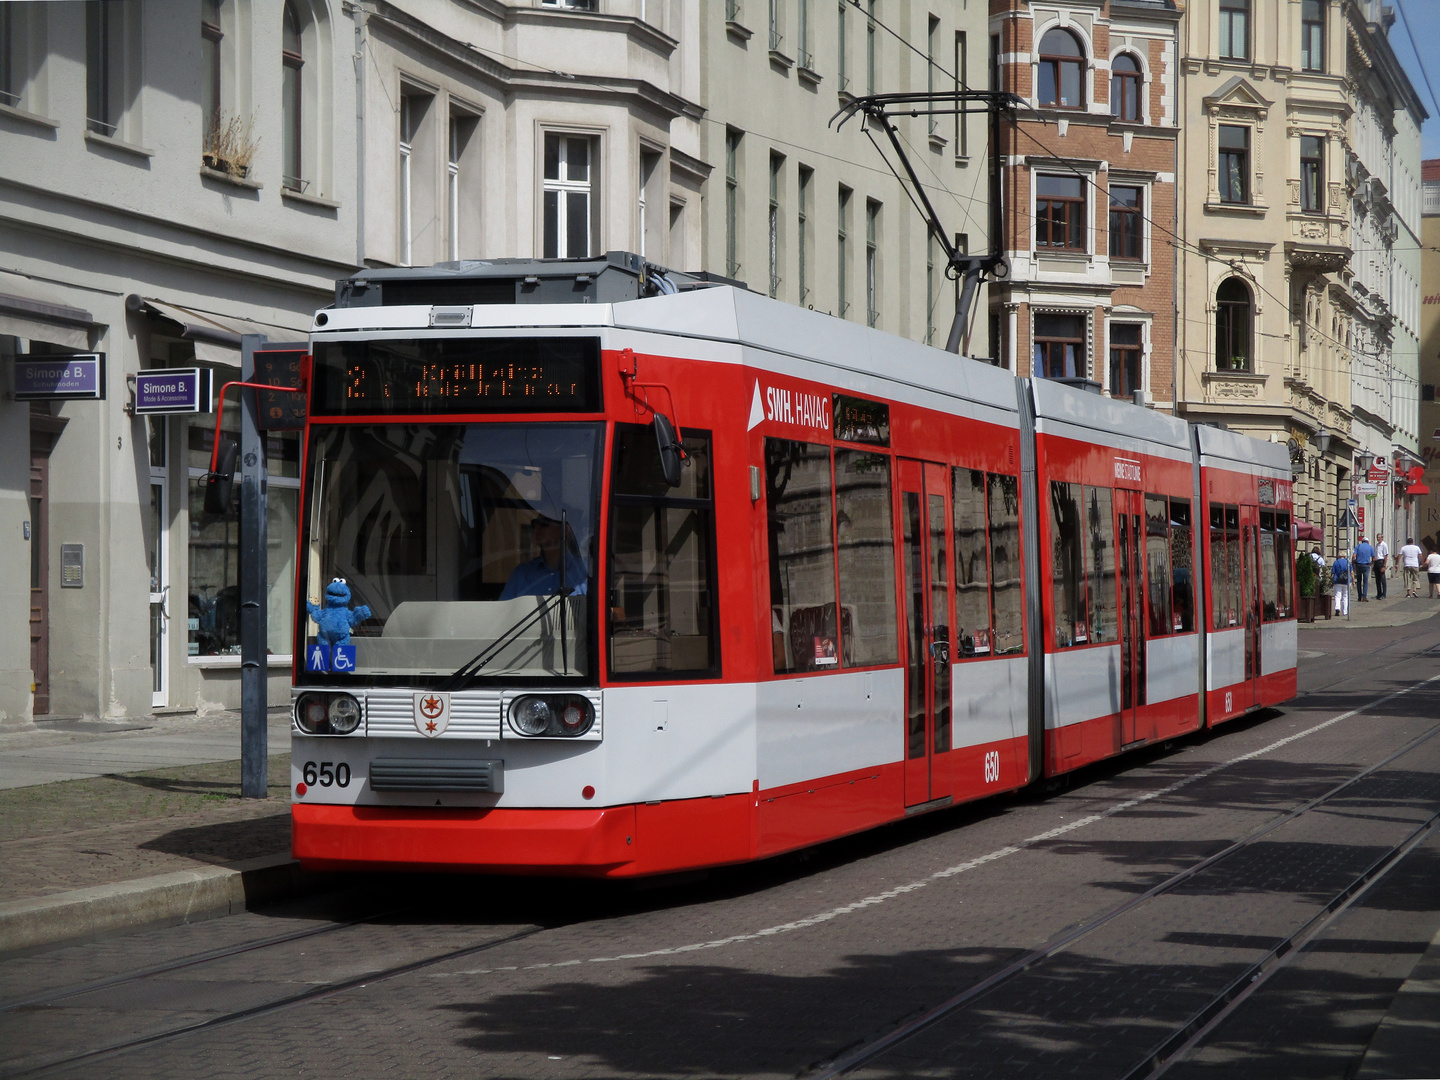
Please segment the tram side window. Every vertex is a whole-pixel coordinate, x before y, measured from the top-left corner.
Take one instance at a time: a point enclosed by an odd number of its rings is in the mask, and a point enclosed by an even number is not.
[[[840,663],[840,636],[848,643],[854,628],[854,612],[846,608],[837,634],[834,535],[832,531],[832,486],[828,446],[768,438],[765,446],[768,523],[768,553],[772,616],[772,653],[776,673],[834,670]],[[854,663],[853,652],[845,657],[847,664]]]
[[[955,468],[952,475],[953,495],[954,543],[956,555],[956,611],[958,654],[961,658],[991,655],[991,612],[989,559],[987,537],[986,475],[983,471]]]
[[[870,451],[838,449],[835,454],[836,522],[841,610],[844,615],[843,651],[845,664],[862,666],[894,663],[898,660],[890,465],[888,456]]]
[[[1088,618],[1083,570],[1083,549],[1081,511],[1083,492],[1082,486],[1074,483],[1051,481],[1051,567],[1056,646],[1063,647],[1088,643]]]
[[[1019,485],[1017,476],[987,473],[991,558],[991,581],[993,626],[992,643],[993,655],[1018,654],[1024,652],[1022,557],[1020,546]]]
[[[1293,613],[1291,609],[1293,593],[1292,585],[1294,558],[1292,551],[1290,520],[1290,514],[1277,512],[1275,525],[1278,592],[1277,601],[1277,618],[1283,619],[1290,617]]]
[[[1168,636],[1172,631],[1171,592],[1172,589],[1169,516],[1169,503],[1166,497],[1147,493],[1145,497],[1146,535],[1146,557],[1148,584],[1149,630],[1150,636]]]
[[[1211,604],[1211,620],[1213,628],[1217,630],[1230,625],[1227,609],[1227,563],[1224,524],[1224,507],[1213,503],[1210,507],[1209,537],[1210,567],[1209,577]]]
[[[1089,640],[1093,643],[1118,641],[1113,502],[1113,492],[1107,488],[1085,487],[1085,512],[1088,535],[1085,556],[1090,608]]]
[[[1260,526],[1259,537],[1260,548],[1259,553],[1260,575],[1262,590],[1262,618],[1265,623],[1277,620],[1279,605],[1279,587],[1276,562],[1275,516],[1273,511],[1261,511],[1259,515]]]
[[[1171,498],[1170,503],[1170,530],[1173,622],[1176,633],[1187,633],[1195,630],[1195,614],[1194,583],[1195,563],[1191,524],[1191,501],[1187,498]]]
[[[1244,619],[1241,603],[1241,572],[1242,550],[1238,506],[1225,506],[1224,511],[1224,524],[1226,540],[1226,562],[1227,610],[1228,625],[1233,626],[1241,624]]]
[[[611,628],[609,647],[611,673],[619,676],[685,673],[716,673],[719,668],[715,568],[715,531],[709,434],[689,429],[682,431],[690,466],[683,471],[681,487],[669,488],[663,477],[653,430],[649,425],[616,424],[613,465],[608,600]]]

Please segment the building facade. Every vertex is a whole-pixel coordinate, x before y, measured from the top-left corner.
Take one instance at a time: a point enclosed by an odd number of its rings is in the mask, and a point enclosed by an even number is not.
[[[878,127],[854,117],[837,129],[831,118],[853,98],[878,93],[988,89],[985,0],[956,0],[928,5],[875,0],[859,5],[838,0],[729,0],[696,5],[700,20],[700,98],[707,112],[699,127],[701,156],[712,168],[705,209],[703,269],[744,281],[755,291],[911,338],[944,346],[959,297],[957,283],[945,276],[946,258],[908,198],[887,139]],[[897,118],[901,142],[952,243],[964,253],[990,253],[988,116],[984,111]],[[961,338],[961,353],[991,356],[983,286]]]
[[[1173,402],[1175,171],[1177,129],[1176,54],[1180,10],[1165,0],[1111,0],[1067,3],[1036,0],[1006,0],[991,5],[991,48],[1000,87],[1022,97],[1029,105],[999,127],[999,145],[1005,167],[1001,214],[1009,277],[990,291],[992,320],[1006,366],[1022,375],[1087,380],[1110,396],[1142,399],[1167,411]]]
[[[1419,198],[1413,182],[1424,110],[1390,49],[1378,5],[1347,0],[1219,0],[1190,8],[1184,25],[1181,89],[1185,121],[1180,143],[1181,256],[1177,400],[1182,415],[1290,445],[1298,520],[1324,537],[1331,554],[1351,538],[1335,525],[1348,500],[1355,497],[1365,533],[1396,535],[1394,484],[1367,489],[1371,464],[1413,452],[1415,412],[1409,345],[1418,306],[1418,276],[1396,257]]]
[[[937,247],[858,121],[827,127],[836,108],[862,92],[987,86],[985,3],[957,0],[927,10],[889,0],[857,5],[830,0],[694,3],[683,0],[365,0],[115,0],[101,4],[0,4],[0,352],[0,530],[19,541],[0,546],[0,676],[0,724],[28,723],[35,715],[119,718],[169,709],[206,711],[239,705],[237,521],[204,515],[201,496],[216,416],[134,417],[130,382],[143,369],[205,367],[219,384],[238,377],[241,334],[303,341],[313,311],[331,300],[335,280],[359,269],[507,256],[568,257],[629,248],[660,264],[739,277],[757,291],[922,340],[945,340],[958,293]],[[901,130],[941,219],[971,254],[989,251],[987,118],[982,115],[906,118]],[[300,446],[293,432],[267,437],[270,700],[285,701],[290,666]],[[83,353],[104,354],[103,396],[95,400],[22,401],[14,396],[22,364]],[[974,354],[989,351],[983,290],[963,346]],[[238,429],[232,397],[223,427]]]
[[[1413,494],[1413,536],[1423,548],[1440,551],[1440,158],[1423,161],[1422,170],[1421,264],[1422,300],[1420,319],[1420,458],[1425,470],[1422,476],[1423,494]]]

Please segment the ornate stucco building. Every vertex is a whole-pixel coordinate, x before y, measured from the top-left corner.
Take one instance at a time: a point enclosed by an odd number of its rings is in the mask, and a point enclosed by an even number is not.
[[[1180,269],[1177,410],[1193,421],[1221,423],[1250,435],[1290,444],[1299,519],[1324,532],[1331,551],[1346,539],[1333,526],[1350,497],[1369,515],[1365,532],[1396,535],[1394,485],[1355,489],[1376,458],[1387,463],[1415,451],[1417,385],[1414,344],[1419,308],[1419,274],[1398,253],[1418,236],[1418,130],[1426,114],[1390,48],[1381,8],[1370,0],[1221,0],[1189,6],[1184,26],[1181,86],[1184,120],[1180,146]]]

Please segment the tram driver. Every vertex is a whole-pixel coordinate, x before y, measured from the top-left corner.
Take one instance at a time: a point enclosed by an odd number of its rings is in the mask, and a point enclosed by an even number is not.
[[[498,599],[505,600],[531,595],[550,596],[562,591],[561,559],[564,554],[564,592],[569,595],[586,595],[588,582],[588,570],[579,552],[573,531],[568,524],[541,514],[531,521],[531,531],[541,555],[514,567]]]

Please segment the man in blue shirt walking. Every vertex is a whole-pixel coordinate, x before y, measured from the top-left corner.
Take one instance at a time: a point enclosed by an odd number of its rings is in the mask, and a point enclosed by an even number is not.
[[[1370,576],[1371,566],[1375,556],[1375,550],[1366,537],[1362,535],[1355,549],[1353,561],[1355,574],[1357,578],[1359,597],[1359,602],[1368,602],[1368,585]]]

